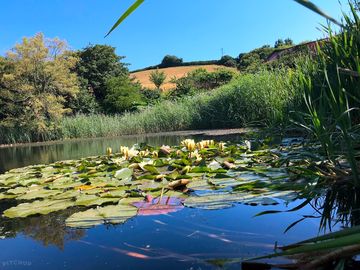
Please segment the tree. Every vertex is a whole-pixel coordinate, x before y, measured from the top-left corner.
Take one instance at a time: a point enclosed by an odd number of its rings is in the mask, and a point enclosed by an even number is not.
[[[141,88],[140,84],[133,82],[128,76],[122,75],[124,76],[110,78],[106,84],[107,90],[107,94],[104,100],[104,107],[107,113],[122,113],[126,111],[131,111],[135,110],[137,106],[143,104],[142,96],[140,92]]]
[[[231,67],[236,67],[237,65],[236,59],[235,59],[232,57],[228,55],[225,55],[219,60],[219,64],[224,66]]]
[[[289,47],[294,45],[293,40],[289,38],[288,38],[284,40],[282,39],[278,39],[275,43],[274,47],[276,48]]]
[[[284,40],[284,44],[287,46],[293,46],[294,44],[293,40],[289,38],[288,38]]]
[[[154,84],[157,89],[161,90],[160,88],[163,83],[164,83],[166,79],[166,74],[162,71],[160,71],[157,69],[151,72],[149,77],[150,81]]]
[[[72,111],[64,106],[67,100],[74,98],[79,91],[78,80],[76,74],[71,71],[79,60],[69,51],[66,43],[58,39],[47,39],[40,33],[31,38],[23,38],[22,43],[18,44],[7,54],[6,58],[2,60],[0,71],[0,85],[2,108],[0,123],[1,127],[8,128],[25,129],[35,134],[38,140],[43,139],[43,134],[50,130],[56,130],[56,122],[66,113]]]
[[[265,45],[261,47],[253,50],[248,53],[243,53],[239,55],[238,60],[238,69],[244,72],[255,72],[259,70],[268,57],[274,50],[274,48],[273,48],[268,45]]]
[[[284,42],[283,39],[279,39],[275,42],[274,47],[275,48],[279,48],[283,46],[284,46]]]
[[[166,55],[163,59],[160,65],[160,67],[164,68],[165,67],[172,67],[179,66],[183,63],[183,59],[173,55]]]
[[[120,76],[127,75],[128,73],[127,65],[120,61],[125,57],[119,56],[115,53],[115,48],[107,45],[91,45],[78,52],[79,60],[75,70],[82,79],[84,83],[83,87],[94,94],[97,100],[101,105],[106,95],[106,83],[109,78]]]

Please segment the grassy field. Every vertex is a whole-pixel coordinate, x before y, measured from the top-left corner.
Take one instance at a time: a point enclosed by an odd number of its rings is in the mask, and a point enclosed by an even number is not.
[[[214,71],[219,68],[227,68],[227,67],[222,66],[218,65],[198,65],[194,66],[187,66],[173,67],[160,69],[158,70],[162,71],[166,74],[167,78],[165,84],[161,87],[163,90],[167,90],[171,89],[175,87],[175,84],[174,84],[170,82],[172,78],[176,77],[178,79],[184,77],[188,73],[194,70],[201,68],[205,69],[210,72]],[[144,88],[154,89],[155,88],[154,84],[149,80],[150,73],[154,70],[145,70],[147,71],[143,71],[132,73],[131,74],[132,77],[139,81]],[[234,68],[228,68],[229,69],[233,70],[237,72],[238,71]]]

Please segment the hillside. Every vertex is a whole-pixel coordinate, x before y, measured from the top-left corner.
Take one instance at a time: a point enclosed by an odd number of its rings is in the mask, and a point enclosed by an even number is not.
[[[194,66],[185,66],[173,67],[158,69],[161,71],[165,72],[165,73],[167,77],[166,82],[161,88],[164,90],[168,90],[175,87],[175,84],[174,84],[170,82],[172,78],[177,77],[175,78],[180,78],[186,76],[186,74],[194,70],[201,68],[205,69],[210,72],[211,72],[219,68],[224,68],[231,69],[235,71],[237,70],[234,68],[225,67],[220,65],[196,65]],[[142,71],[131,73],[132,77],[139,81],[144,88],[154,89],[155,87],[151,81],[149,79],[150,73],[154,70],[144,70],[146,71]]]

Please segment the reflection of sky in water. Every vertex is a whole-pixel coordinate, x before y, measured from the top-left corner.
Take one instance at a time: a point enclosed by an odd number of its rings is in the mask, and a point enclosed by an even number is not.
[[[306,208],[294,213],[267,215],[254,218],[255,214],[265,210],[276,209],[289,209],[299,203],[293,203],[287,207],[283,206],[260,206],[256,207],[241,205],[229,209],[212,211],[185,208],[179,212],[156,216],[138,216],[121,225],[115,226],[101,226],[85,231],[73,240],[66,241],[63,250],[51,245],[52,233],[51,229],[46,231],[49,246],[45,246],[44,241],[36,241],[29,237],[31,231],[24,229],[26,235],[20,234],[15,238],[0,240],[0,263],[15,260],[26,262],[31,262],[31,266],[27,265],[16,268],[31,269],[155,269],[206,269],[217,269],[205,263],[205,259],[218,258],[224,258],[249,257],[271,252],[277,240],[279,245],[292,243],[316,235],[318,228],[318,220],[310,219],[301,223],[287,233],[283,234],[286,226],[301,217],[302,214],[312,214],[312,209]],[[227,269],[239,269],[239,265],[234,265]],[[34,226],[32,230],[37,230],[38,226]],[[56,226],[53,230],[60,230]]]

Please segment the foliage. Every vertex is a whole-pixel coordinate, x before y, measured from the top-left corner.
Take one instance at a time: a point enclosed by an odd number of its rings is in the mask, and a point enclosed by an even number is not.
[[[142,88],[141,91],[142,96],[143,96],[147,103],[148,104],[152,104],[161,99],[161,93],[162,93],[160,89],[150,89]]]
[[[228,55],[226,55],[222,57],[218,62],[219,65],[221,65],[229,67],[236,67],[237,65],[237,63],[236,59]]]
[[[238,60],[238,69],[243,72],[248,72],[252,73],[258,71],[258,70],[263,68],[265,62],[269,55],[274,52],[274,48],[273,48],[268,45],[265,45],[261,47],[253,50],[248,53],[243,53],[239,55]]]
[[[278,49],[279,48],[290,47],[294,45],[293,41],[291,40],[293,39],[288,38],[284,40],[280,39],[278,39],[275,43],[274,48]]]
[[[97,102],[93,92],[90,87],[88,88],[87,82],[88,81],[82,78],[78,78],[80,86],[78,94],[73,98],[67,101],[66,106],[72,110],[73,114],[77,114],[81,113],[86,114],[92,114],[101,112],[101,108],[98,102]]]
[[[160,68],[173,67],[181,65],[183,63],[183,59],[173,55],[166,55],[163,59],[160,65],[159,66]]]
[[[229,83],[211,91],[202,92],[174,101],[162,100],[150,107],[146,107],[138,112],[112,116],[98,115],[80,115],[63,118],[59,124],[59,132],[47,134],[57,139],[100,137],[168,131],[195,129],[244,127],[250,125],[258,125],[262,126],[273,125],[288,121],[290,111],[299,107],[302,103],[299,81],[300,73],[290,70],[279,70],[274,72],[262,71],[256,74],[247,74],[234,79]],[[23,138],[17,136],[21,135],[17,132],[9,133],[3,132],[0,137],[3,143],[9,143],[33,140],[31,134],[22,131]]]
[[[291,71],[280,71],[276,73],[264,71],[258,74],[250,74],[242,76],[223,86],[210,92],[200,93],[175,101],[161,101],[151,107],[145,108],[142,111],[121,116],[108,116],[96,115],[86,116],[82,115],[64,118],[61,124],[61,138],[75,138],[115,136],[129,134],[151,133],[156,132],[195,129],[220,128],[243,127],[251,124],[266,125],[271,125],[289,118],[288,112],[301,105],[301,92],[298,92],[298,74]]]
[[[189,73],[184,77],[172,81],[177,85],[175,89],[171,91],[169,95],[172,97],[181,97],[186,95],[193,94],[197,92],[207,90],[211,90],[217,88],[230,82],[235,76],[235,72],[229,69],[221,68],[218,69],[213,72],[208,72],[207,70],[199,68]]]
[[[358,134],[360,121],[359,105],[360,97],[359,93],[360,87],[360,63],[359,59],[360,41],[359,36],[360,20],[356,10],[352,5],[352,12],[351,16],[344,15],[345,26],[339,34],[333,34],[331,27],[324,28],[329,36],[329,40],[318,47],[319,54],[318,63],[307,61],[304,69],[308,73],[303,77],[304,96],[307,113],[300,117],[300,123],[316,136],[321,143],[324,151],[330,160],[336,163],[335,157],[340,153],[344,154],[352,169],[354,181],[359,185],[359,166],[355,156],[354,149],[359,142]]]
[[[78,82],[76,74],[71,72],[78,60],[73,54],[68,51],[66,43],[58,39],[45,39],[42,33],[40,33],[31,38],[24,38],[22,43],[16,45],[12,51],[8,52],[6,58],[1,60],[0,81],[0,89],[1,93],[0,97],[2,105],[0,123],[1,129],[7,133],[16,132],[20,129],[24,133],[28,133],[34,140],[39,140],[52,139],[46,135],[56,129],[56,125],[63,115],[70,112],[70,109],[63,106],[67,101],[75,97],[79,90]]]
[[[132,111],[136,109],[136,107],[142,103],[142,97],[140,91],[141,87],[138,83],[134,83],[128,76],[123,76],[119,77],[114,77],[109,79],[106,84],[107,93],[103,102],[103,105],[107,113],[122,113],[126,111]]]
[[[154,84],[157,89],[160,89],[161,85],[165,82],[166,78],[166,73],[165,75],[164,71],[160,71],[157,69],[151,72],[149,77],[150,81]]]
[[[106,94],[106,83],[109,78],[120,76],[124,76],[128,74],[128,70],[125,64],[120,61],[125,57],[119,56],[115,53],[115,48],[107,45],[89,45],[89,46],[77,52],[79,59],[80,59],[75,69],[75,70],[78,75],[84,82],[84,88],[94,93],[97,101],[101,104],[105,98]]]

